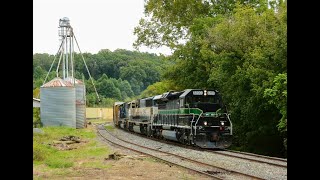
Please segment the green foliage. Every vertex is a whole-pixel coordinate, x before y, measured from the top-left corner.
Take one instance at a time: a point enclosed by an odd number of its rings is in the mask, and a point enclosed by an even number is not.
[[[80,54],[75,53],[75,72],[74,72],[76,79],[83,80],[86,86],[87,100],[87,106],[93,107],[94,106],[105,106],[103,105],[111,106],[111,103],[115,101],[123,101],[134,97],[138,95],[150,85],[160,80],[160,73],[169,63],[168,61],[164,61],[163,57],[148,53],[142,53],[135,51],[130,51],[122,49],[118,49],[113,52],[107,49],[102,49],[97,54],[83,53],[87,65],[99,95],[100,101],[97,97],[94,87],[85,67],[82,58]],[[43,54],[34,54],[33,61],[33,67],[34,71],[33,78],[33,89],[39,88],[42,85],[53,60],[53,55]],[[56,75],[56,62],[52,70],[49,75],[46,82],[52,80]],[[61,70],[58,71],[61,78]]]
[[[280,156],[283,149],[280,144],[281,136],[276,128],[278,119],[281,112],[268,103],[264,95],[265,90],[272,84],[272,80],[277,74],[286,72],[286,41],[283,41],[286,29],[286,22],[281,20],[281,15],[276,13],[272,10],[267,10],[259,14],[252,8],[239,6],[232,17],[227,17],[212,28],[208,28],[208,35],[203,41],[204,45],[213,44],[215,45],[204,49],[212,52],[212,61],[213,67],[210,73],[209,83],[216,86],[224,95],[225,102],[230,105],[230,109],[233,114],[232,119],[234,123],[236,137],[235,143],[247,150],[264,154]]]
[[[33,108],[33,126],[34,128],[39,127],[43,126],[42,125],[40,117],[40,108],[34,107]]]
[[[41,78],[42,79],[43,78],[44,80],[46,73],[40,66],[38,66],[34,69],[33,73],[34,79],[40,79]]]
[[[269,103],[272,104],[276,105],[282,115],[282,117],[279,122],[278,127],[280,131],[287,131],[287,75],[286,73],[284,74],[278,74],[274,79],[272,86],[272,88],[265,89],[264,93],[265,97],[268,97],[269,99]]]
[[[41,54],[37,53],[33,55],[33,69],[36,69],[34,68],[40,66],[42,70],[43,68],[43,70],[47,71],[49,70],[52,63],[54,59],[54,55],[50,55],[46,53]],[[56,69],[57,65],[55,65],[54,64],[53,69]]]
[[[276,84],[284,85],[284,79],[279,78],[274,83],[275,77],[279,74],[286,74],[287,68],[287,31],[286,2],[280,1],[242,1],[238,2],[232,1],[216,1],[212,3],[205,1],[184,0],[172,1],[158,1],[148,0],[145,8],[146,14],[150,16],[148,20],[142,19],[134,32],[138,37],[136,45],[146,45],[151,46],[166,45],[175,49],[174,54],[167,58],[174,61],[174,65],[167,67],[162,77],[162,81],[172,82],[177,89],[194,88],[211,88],[219,90],[232,115],[234,131],[234,148],[268,155],[285,156],[285,149],[282,145],[282,129],[286,124],[278,120],[286,116],[286,101],[283,101],[284,96],[280,96],[283,89]],[[143,96],[158,93],[155,89],[159,89],[164,85],[156,83],[143,92]],[[177,40],[185,38],[183,44],[179,44]],[[268,2],[273,4],[268,7]]]
[[[89,93],[91,94],[87,94],[86,97],[86,105],[89,107],[93,107],[97,104],[99,103],[98,99],[95,93]]]
[[[160,81],[162,82],[157,82],[149,86],[148,87],[147,89],[142,92],[140,96],[141,98],[153,96],[161,94],[165,92],[167,92],[171,90],[181,90],[171,82],[169,81]]]
[[[33,97],[36,98],[40,98],[40,88],[37,88],[33,90]]]
[[[275,105],[280,112],[282,116],[277,126],[279,130],[283,133],[284,139],[283,143],[286,149],[287,149],[287,100],[287,74],[285,73],[283,74],[278,74],[274,79],[272,86],[272,88],[265,89],[264,94],[264,96],[268,98],[269,99],[268,103]]]
[[[121,81],[121,80],[120,78],[119,85],[119,89],[122,94],[121,93],[122,99],[125,99],[129,97],[133,97],[134,96],[134,92],[133,92],[130,84],[127,80]]]
[[[105,74],[103,74],[97,81],[97,90],[99,93],[100,94],[105,97],[109,97],[117,99],[121,99],[121,94],[119,89],[117,88],[116,87],[112,81],[113,80],[108,79],[107,75]]]
[[[102,98],[101,102],[97,105],[100,107],[112,107],[114,103],[116,100],[111,98]]]
[[[41,87],[39,86],[43,85],[43,80],[41,79],[37,79],[33,81],[33,87],[34,91],[35,89]]]
[[[155,47],[166,46],[175,49],[183,45],[183,41],[188,41],[190,36],[189,28],[194,24],[195,19],[201,18],[212,17],[219,15],[230,15],[236,6],[236,2],[249,5],[259,9],[266,7],[265,2],[267,1],[253,0],[236,1],[230,0],[207,1],[189,0],[161,1],[155,0],[149,0],[145,2],[145,18],[141,18],[138,26],[134,30],[134,34],[138,36],[133,45],[137,48],[142,45],[145,45],[151,47]]]

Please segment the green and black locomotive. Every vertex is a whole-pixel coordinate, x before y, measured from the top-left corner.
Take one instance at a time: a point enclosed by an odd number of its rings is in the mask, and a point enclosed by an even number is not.
[[[176,92],[171,91],[163,94],[128,102],[116,102],[113,108],[114,113],[113,118],[115,125],[121,128],[150,136],[176,141],[186,144],[198,146],[204,148],[218,148],[222,149],[227,148],[232,144],[232,123],[226,108],[222,101],[221,97],[217,90],[185,89],[187,90]]]

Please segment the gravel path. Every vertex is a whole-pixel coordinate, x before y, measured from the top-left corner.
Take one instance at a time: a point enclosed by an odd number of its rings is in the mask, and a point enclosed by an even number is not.
[[[160,149],[161,151],[173,153],[182,156],[210,164],[216,166],[236,171],[241,172],[255,176],[265,179],[276,180],[287,179],[287,168],[279,167],[274,166],[263,163],[254,162],[246,160],[212,153],[199,150],[186,149],[181,147],[171,145],[155,141],[151,139],[140,137],[120,129],[115,128],[111,133],[124,140],[144,146],[152,148]]]

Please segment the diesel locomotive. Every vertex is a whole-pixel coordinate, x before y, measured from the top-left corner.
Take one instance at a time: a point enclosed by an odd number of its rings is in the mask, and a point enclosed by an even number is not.
[[[175,141],[194,146],[198,146],[202,148],[223,149],[228,148],[232,142],[232,124],[229,113],[227,111],[226,107],[223,103],[218,91],[214,90],[192,89],[187,89],[179,92],[171,91],[167,92],[160,95],[144,98],[128,102],[115,102],[113,109],[113,120],[116,127],[153,137]]]

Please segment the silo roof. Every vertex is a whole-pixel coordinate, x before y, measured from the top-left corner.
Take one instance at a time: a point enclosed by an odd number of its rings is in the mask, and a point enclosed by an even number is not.
[[[64,80],[58,77],[55,78],[47,83],[41,86],[42,87],[73,87],[73,84],[71,82],[67,81]]]
[[[78,79],[74,78],[75,82],[75,84],[83,84],[83,82]],[[67,77],[65,80],[65,81],[72,82],[72,77]]]

